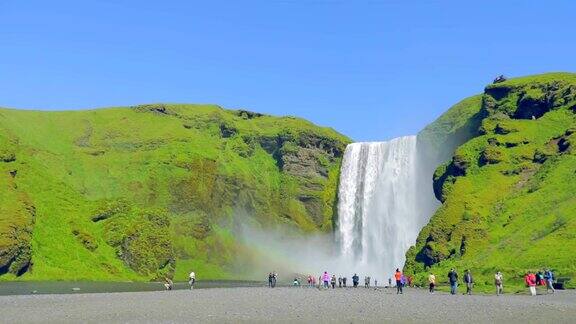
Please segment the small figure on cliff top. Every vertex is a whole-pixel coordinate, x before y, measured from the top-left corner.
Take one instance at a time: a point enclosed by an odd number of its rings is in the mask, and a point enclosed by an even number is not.
[[[493,80],[493,84],[500,83],[505,81],[508,79],[503,75],[502,74],[500,75]]]

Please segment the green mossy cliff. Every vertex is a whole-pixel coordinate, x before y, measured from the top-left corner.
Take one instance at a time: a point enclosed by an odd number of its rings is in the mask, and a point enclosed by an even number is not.
[[[472,97],[455,106],[420,134],[421,139],[452,153],[451,159],[437,168],[434,177],[435,194],[442,204],[426,227],[419,234],[416,245],[408,251],[405,272],[414,273],[419,282],[424,284],[428,271],[444,276],[452,266],[462,271],[468,267],[476,275],[477,285],[489,287],[493,282],[493,274],[498,270],[503,272],[509,285],[520,287],[524,271],[551,267],[561,276],[576,277],[576,111],[576,73],[552,73],[508,80],[487,86],[483,95]]]
[[[0,109],[0,280],[149,280],[167,275],[182,280],[190,269],[195,269],[202,278],[225,278],[242,276],[233,265],[236,256],[245,255],[249,260],[250,252],[232,235],[239,219],[249,219],[255,226],[272,227],[282,224],[305,232],[332,231],[338,176],[342,154],[349,139],[328,128],[321,128],[301,119],[290,117],[276,117],[240,110],[226,110],[217,106],[155,104],[83,111],[47,112]]]

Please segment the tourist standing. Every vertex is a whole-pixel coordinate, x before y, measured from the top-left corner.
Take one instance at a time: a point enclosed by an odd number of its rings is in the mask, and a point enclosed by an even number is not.
[[[189,275],[189,281],[190,289],[193,289],[194,288],[195,280],[195,272],[192,271]]]
[[[273,274],[270,272],[268,276],[268,280],[269,288],[272,288]]]
[[[331,281],[331,285],[333,289],[335,289],[336,283],[336,276],[334,275],[332,275]]]
[[[278,274],[274,271],[272,274],[272,288],[275,288],[277,282],[278,276]]]
[[[526,274],[525,278],[525,282],[529,289],[529,291],[532,296],[536,296],[537,292],[536,291],[536,278],[535,274],[530,271]]]
[[[454,295],[457,293],[458,273],[452,268],[448,274],[448,277],[451,288],[451,294]]]
[[[323,275],[322,274],[322,279],[324,288],[328,289],[329,287],[330,279],[330,275],[325,271]]]
[[[343,288],[342,287],[343,280],[341,276],[338,277],[338,282],[339,288]]]
[[[546,284],[544,277],[544,273],[541,271],[539,271],[536,273],[536,277],[537,285],[541,286],[545,286]]]
[[[544,274],[544,278],[546,282],[546,292],[548,293],[550,289],[553,292],[551,293],[555,293],[555,289],[553,286],[554,281],[554,277],[553,272],[549,269],[547,269]]]
[[[503,294],[503,277],[500,271],[498,271],[495,275],[495,283],[497,295]]]
[[[473,279],[471,274],[469,270],[467,269],[465,272],[464,277],[464,281],[466,284],[466,294],[471,295],[472,293],[473,283]]]
[[[347,277],[343,277],[342,279],[343,287],[345,287],[346,289],[347,285]]]
[[[359,283],[359,276],[356,274],[354,274],[353,278],[352,276],[353,283],[353,287],[356,288],[357,288],[357,287]]]
[[[436,283],[436,278],[434,274],[432,273],[430,273],[428,277],[429,285],[429,292],[433,294],[434,292],[435,287]]]
[[[402,280],[403,275],[402,272],[398,269],[400,268],[397,268],[394,276],[396,281],[397,294],[402,294],[403,292],[402,285],[403,287]]]

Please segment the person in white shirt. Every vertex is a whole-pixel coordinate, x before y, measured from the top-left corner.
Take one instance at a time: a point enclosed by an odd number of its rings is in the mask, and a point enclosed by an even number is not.
[[[495,282],[497,296],[503,294],[503,277],[500,271],[498,271],[495,275]]]
[[[189,281],[190,289],[193,289],[194,288],[195,280],[195,272],[192,271],[189,276]]]

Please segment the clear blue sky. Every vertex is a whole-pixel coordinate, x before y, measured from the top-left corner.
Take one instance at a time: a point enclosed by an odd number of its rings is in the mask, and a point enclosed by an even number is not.
[[[0,0],[0,105],[5,107],[50,110],[75,109],[157,102],[214,103],[230,108],[243,108],[272,114],[301,116],[322,125],[333,127],[356,140],[382,140],[415,133],[460,99],[479,92],[499,73],[514,76],[551,71],[576,71],[576,1],[475,1],[402,1],[274,0],[252,1],[57,1]]]

